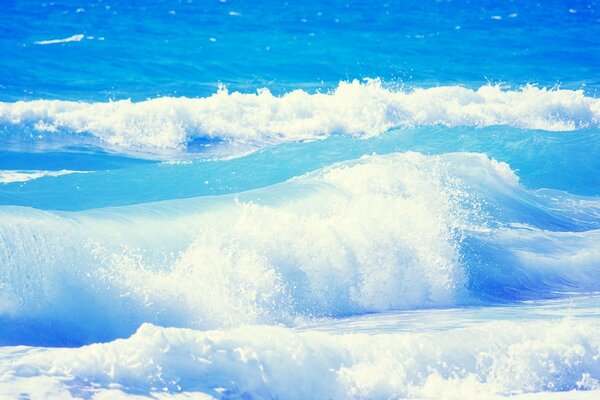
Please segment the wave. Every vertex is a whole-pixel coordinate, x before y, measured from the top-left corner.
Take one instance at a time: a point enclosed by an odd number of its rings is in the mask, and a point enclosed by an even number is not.
[[[79,349],[41,349],[16,348],[0,360],[0,393],[12,398],[22,390],[32,393],[41,390],[40,397],[49,397],[44,390],[62,394],[61,398],[70,398],[74,392],[83,397],[99,394],[112,398],[144,395],[161,398],[161,393],[186,398],[191,394],[200,398],[272,398],[303,399],[316,397],[334,399],[444,398],[448,399],[512,397],[524,393],[539,393],[535,398],[556,398],[548,392],[568,392],[564,398],[589,398],[600,391],[600,339],[598,320],[571,319],[560,321],[515,322],[507,321],[486,322],[473,327],[425,333],[361,334],[332,334],[320,332],[299,332],[283,327],[252,326],[235,329],[200,332],[187,329],[161,328],[146,323],[129,339],[87,346]],[[581,397],[570,390],[584,390]]]
[[[281,144],[241,157],[207,159],[205,152],[200,159],[190,160],[188,154],[181,154],[183,160],[162,162],[134,159],[122,159],[104,154],[91,154],[63,152],[57,154],[48,152],[0,153],[6,168],[15,169],[35,165],[38,170],[95,170],[87,175],[75,174],[32,181],[27,184],[8,184],[0,186],[0,204],[29,206],[40,209],[74,211],[88,209],[212,195],[222,195],[269,186],[341,161],[354,159],[364,154],[383,154],[409,150],[432,154],[440,154],[461,151],[474,151],[486,153],[489,157],[509,163],[512,169],[518,171],[520,180],[528,189],[552,188],[582,195],[600,195],[600,158],[595,156],[600,150],[600,129],[580,130],[568,133],[524,130],[504,127],[470,128],[421,127],[390,132],[367,140],[358,140],[347,136],[333,136],[324,140],[303,143]]]
[[[35,41],[34,44],[41,45],[47,45],[64,43],[73,42],[78,42],[84,39],[85,35],[81,34],[76,34],[69,37],[61,39],[55,39],[45,40]]]
[[[33,180],[38,179],[44,177],[56,177],[76,173],[88,173],[88,171],[79,171],[65,170],[53,171],[31,170],[0,170],[0,183],[5,183],[24,182]]]
[[[497,86],[483,86],[476,90],[455,86],[445,86],[426,89],[396,90],[384,87],[380,80],[368,80],[363,83],[356,81],[341,82],[333,92],[311,94],[301,90],[295,90],[281,96],[275,96],[267,89],[260,89],[254,94],[231,93],[223,87],[211,96],[204,98],[158,98],[140,102],[126,100],[92,103],[52,100],[21,101],[13,103],[0,103],[0,123],[9,126],[32,128],[40,133],[66,132],[91,135],[102,143],[123,148],[185,149],[195,141],[214,140],[259,147],[278,143],[320,139],[333,135],[349,135],[362,138],[377,135],[395,127],[431,125],[483,127],[497,125],[554,131],[565,131],[600,126],[600,99],[585,96],[583,91],[550,89],[527,86],[517,90],[504,90]]]
[[[3,265],[0,290],[0,320],[6,323],[0,339],[4,343],[87,343],[127,336],[143,322],[202,329],[228,327],[249,323],[281,323],[293,325],[297,318],[352,315],[386,310],[438,307],[556,296],[565,292],[599,290],[599,256],[596,247],[600,222],[597,214],[580,212],[600,208],[597,198],[549,197],[525,190],[510,167],[479,154],[461,153],[427,156],[416,153],[398,153],[385,156],[372,156],[337,164],[272,187],[233,195],[182,200],[81,212],[47,212],[21,207],[0,207],[0,261]],[[525,228],[539,235],[518,236]],[[502,260],[517,260],[509,270]]]

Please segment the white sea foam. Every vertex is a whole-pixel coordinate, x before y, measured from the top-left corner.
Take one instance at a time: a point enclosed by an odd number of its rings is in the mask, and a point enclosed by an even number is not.
[[[48,176],[53,177],[70,174],[77,173],[88,173],[88,171],[58,170],[60,171],[31,170],[0,170],[0,183],[24,182],[37,179]]]
[[[252,145],[260,146],[289,141],[314,140],[337,134],[367,137],[379,134],[393,127],[432,125],[483,127],[493,125],[504,125],[522,128],[548,130],[570,130],[600,126],[600,99],[585,96],[583,91],[548,89],[529,86],[514,91],[504,90],[497,86],[484,86],[476,90],[455,86],[447,86],[406,91],[385,88],[379,80],[341,82],[333,92],[310,94],[299,89],[276,97],[267,89],[261,89],[255,94],[243,94],[222,88],[207,98],[158,98],[140,102],[126,100],[96,103],[44,100],[10,103],[0,103],[0,123],[11,125],[29,124],[36,129],[48,131],[63,130],[73,132],[86,132],[109,144],[126,147],[183,148],[197,137],[217,138]]]
[[[69,37],[60,39],[55,39],[45,40],[35,41],[34,44],[41,45],[47,45],[63,43],[74,42],[78,42],[84,39],[84,34],[76,34]]]
[[[146,323],[129,339],[87,346],[79,349],[3,349],[0,358],[0,394],[38,393],[77,394],[86,398],[92,395],[117,396],[153,395],[207,398],[305,399],[310,398],[345,399],[388,399],[395,398],[446,399],[488,399],[533,392],[538,399],[557,399],[549,391],[568,391],[559,398],[591,398],[600,391],[600,327],[597,320],[568,319],[560,321],[541,321],[519,322],[503,321],[482,323],[472,327],[423,333],[353,334],[338,334],[309,331],[299,332],[283,327],[247,326],[231,330],[201,331],[158,327]],[[570,390],[588,390],[577,394]]]

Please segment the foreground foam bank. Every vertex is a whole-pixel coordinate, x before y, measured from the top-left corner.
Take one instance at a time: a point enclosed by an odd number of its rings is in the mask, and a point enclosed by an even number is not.
[[[22,349],[3,354],[3,358],[12,360],[10,368],[3,366],[3,380],[12,384],[0,386],[0,394],[13,397],[23,391],[42,397],[68,397],[127,398],[145,394],[160,398],[233,398],[237,397],[302,399],[317,396],[327,398],[492,398],[523,392],[544,392],[534,398],[593,398],[598,388],[598,359],[600,352],[597,321],[541,322],[529,323],[504,321],[483,323],[473,327],[424,333],[336,334],[317,332],[296,332],[288,328],[259,326],[207,332],[144,325],[129,339],[88,346],[80,349],[38,351]],[[547,393],[554,390],[565,391],[558,396]]]

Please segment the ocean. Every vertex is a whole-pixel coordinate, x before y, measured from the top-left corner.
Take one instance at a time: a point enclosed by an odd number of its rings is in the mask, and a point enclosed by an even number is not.
[[[376,1],[174,0],[3,0],[0,9],[0,399],[525,399],[590,399],[600,397],[600,9],[598,1],[403,0]]]

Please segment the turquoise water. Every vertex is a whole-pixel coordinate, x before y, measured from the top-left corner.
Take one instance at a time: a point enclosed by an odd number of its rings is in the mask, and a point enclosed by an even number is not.
[[[597,2],[403,1],[372,2],[104,1],[8,1],[0,11],[0,290],[0,398],[212,398],[278,399],[502,398],[593,398],[600,391],[598,296],[600,289],[600,19]]]

